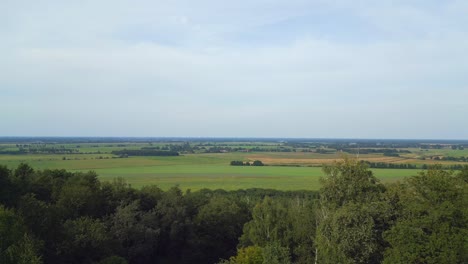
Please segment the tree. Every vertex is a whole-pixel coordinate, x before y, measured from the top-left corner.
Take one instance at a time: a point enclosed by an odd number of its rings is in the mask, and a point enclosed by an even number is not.
[[[160,236],[160,230],[158,226],[157,220],[154,214],[150,212],[144,212],[140,210],[138,200],[126,205],[119,206],[111,219],[111,232],[119,246],[121,254],[132,263],[151,263],[151,259],[155,257],[156,251],[159,244]]]
[[[286,237],[286,234],[289,230],[286,220],[287,220],[287,209],[281,203],[275,202],[271,197],[265,197],[261,203],[256,204],[252,212],[252,217],[253,219],[244,226],[244,232],[241,238],[241,244],[245,246],[252,245],[264,246],[271,242],[277,241],[283,237]]]
[[[112,257],[108,257],[100,261],[98,264],[127,264],[128,262],[124,258],[117,256],[110,256]]]
[[[28,165],[24,163],[20,163],[18,166],[11,175],[10,179],[11,185],[10,185],[12,189],[10,191],[14,194],[15,198],[19,197],[29,192],[30,191],[31,183],[32,182],[35,175],[35,173],[33,169]],[[9,199],[12,200],[14,199]]]
[[[6,166],[0,165],[0,204],[3,204],[10,205],[15,199],[13,192],[13,187],[10,179],[11,175],[11,172]]]
[[[232,257],[227,261],[222,261],[218,264],[262,264],[264,263],[263,252],[262,248],[257,246],[251,246],[239,249],[237,255]]]
[[[468,185],[460,175],[453,175],[453,172],[444,171],[439,165],[422,172],[417,176],[408,179],[398,187],[397,205],[399,209],[399,216],[394,225],[385,234],[385,238],[390,244],[385,253],[384,263],[465,263],[468,258],[468,238],[468,198],[467,193]]]
[[[24,220],[29,230],[31,230],[35,235],[41,239],[52,243],[56,238],[57,233],[59,229],[55,228],[61,224],[54,206],[42,201],[36,199],[34,194],[29,193],[20,198],[17,207],[18,213]]]
[[[27,178],[33,175],[34,171],[35,170],[28,165],[24,163],[20,163],[14,172],[14,176],[19,179],[23,180],[27,180]]]
[[[136,190],[132,188],[130,184],[128,184],[126,180],[122,178],[116,178],[109,182],[105,182],[101,184],[101,194],[103,200],[102,203],[105,208],[104,210],[107,214],[111,214],[115,213],[115,209],[120,205],[126,205],[131,203],[139,198],[139,196]]]
[[[261,162],[263,161],[257,160],[255,160],[252,164],[252,166],[263,166],[265,165]]]
[[[327,166],[323,169],[326,176],[322,181],[322,187],[320,191],[320,211],[316,241],[317,245],[317,259],[321,263],[380,263],[383,257],[382,253],[387,243],[382,238],[382,234],[386,229],[390,208],[384,200],[382,195],[385,189],[372,174],[365,164],[356,160],[346,158],[342,161],[336,162],[331,166]]]
[[[63,263],[90,263],[94,261],[98,261],[101,257],[110,254],[110,250],[111,240],[104,224],[99,220],[88,217],[82,217],[72,220],[68,220],[63,224],[63,228],[65,239],[58,247]]]
[[[293,200],[289,199],[273,199],[265,196],[264,200],[259,203],[253,208],[252,215],[253,219],[244,226],[244,232],[240,240],[240,245],[245,247],[251,245],[259,246],[271,253],[265,255],[265,258],[271,260],[271,255],[275,252],[279,254],[283,249],[287,250],[287,256],[291,258],[295,263],[309,263],[314,259],[315,255],[313,249],[315,230],[315,213],[312,205],[309,201],[297,197]],[[285,254],[276,257],[284,259]]]
[[[99,216],[105,213],[104,206],[104,202],[100,188],[100,183],[95,172],[89,172],[87,173],[77,173],[68,179],[60,190],[57,205],[61,210],[65,218],[76,218],[82,216]]]
[[[457,176],[462,179],[465,183],[468,183],[468,165],[465,165],[460,171]]]
[[[11,210],[7,209],[0,205],[0,263],[5,264],[38,264],[43,263],[38,253],[41,242],[33,240],[29,234],[28,234],[21,218]]]
[[[156,206],[158,201],[162,198],[164,191],[158,187],[154,185],[150,185],[152,186],[146,186],[142,187],[139,193],[139,198],[141,209],[145,211],[148,211],[152,209]]]
[[[201,206],[194,220],[194,236],[191,240],[191,245],[194,253],[198,253],[192,261],[199,263],[213,263],[221,258],[228,258],[236,253],[236,246],[238,243],[238,239],[241,235],[243,226],[249,219],[249,215],[247,209],[237,204],[236,202],[224,197],[215,196],[205,205]]]
[[[263,263],[268,264],[290,264],[291,262],[289,250],[289,248],[282,246],[281,246],[279,242],[274,242],[266,245],[262,250],[263,260],[264,258]]]
[[[231,161],[230,164],[232,166],[244,166],[244,163],[241,161]]]

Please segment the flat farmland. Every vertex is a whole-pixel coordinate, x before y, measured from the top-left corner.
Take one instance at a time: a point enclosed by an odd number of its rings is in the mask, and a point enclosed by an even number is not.
[[[146,185],[155,184],[164,189],[177,185],[183,190],[187,189],[198,190],[203,188],[233,190],[251,188],[267,188],[283,190],[318,190],[320,186],[319,178],[323,176],[322,168],[318,167],[278,167],[274,166],[254,167],[246,167],[222,165],[178,165],[174,166],[166,165],[161,166],[143,167],[138,168],[98,169],[95,170],[100,176],[103,181],[110,180],[116,177],[121,177],[125,179],[136,188]],[[409,176],[417,174],[417,170],[387,169],[372,169],[375,175],[384,182],[392,182],[403,178]]]
[[[251,188],[269,188],[283,190],[317,190],[321,187],[319,180],[323,175],[320,165],[341,158],[341,154],[293,153],[276,153],[266,152],[241,153],[237,152],[225,153],[209,153],[187,154],[175,157],[140,157],[118,158],[109,153],[105,153],[107,149],[102,149],[103,154],[71,154],[59,155],[55,154],[9,155],[0,155],[0,164],[5,165],[12,169],[22,162],[27,163],[36,169],[66,169],[72,171],[95,171],[103,181],[111,181],[116,178],[123,178],[133,186],[137,188],[147,185],[157,185],[165,190],[176,185],[183,189],[199,190],[203,188],[233,190]],[[373,169],[375,175],[384,182],[394,181],[417,174],[418,170],[396,169]],[[231,160],[251,161],[259,159],[269,166],[258,167],[250,166],[229,166]],[[376,155],[361,155],[361,158],[370,159],[392,159],[392,157],[384,157]],[[277,166],[279,165],[298,165],[296,166]]]

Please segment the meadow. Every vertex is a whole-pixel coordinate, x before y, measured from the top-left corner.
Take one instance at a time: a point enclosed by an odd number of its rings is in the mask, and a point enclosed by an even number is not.
[[[310,159],[311,164],[320,164],[320,160],[316,154],[300,155],[300,159],[295,154],[261,153],[208,153],[186,154],[175,157],[140,157],[116,158],[106,152],[101,154],[74,154],[68,155],[46,154],[22,155],[0,155],[0,163],[12,169],[22,162],[38,169],[66,169],[72,171],[95,171],[103,181],[111,181],[116,178],[123,178],[134,187],[139,188],[146,185],[157,185],[164,190],[177,185],[182,189],[198,190],[203,188],[232,190],[252,188],[268,188],[282,190],[318,190],[320,186],[319,178],[323,176],[321,167],[309,165],[305,166],[230,166],[229,161],[234,160],[251,160],[262,158],[271,161],[276,158],[281,160],[290,159],[291,163]],[[407,176],[415,175],[418,170],[386,169],[373,169],[375,175],[384,182],[394,181]],[[330,156],[322,157],[324,162],[329,162]]]
[[[289,143],[282,141],[208,141],[171,141],[137,142],[128,141],[116,142],[28,142],[16,142],[0,143],[0,164],[13,169],[20,163],[26,163],[37,169],[64,169],[72,171],[95,171],[103,181],[111,181],[117,178],[123,178],[134,187],[138,188],[148,185],[157,185],[164,190],[176,185],[185,190],[197,190],[205,188],[231,190],[253,188],[268,188],[282,190],[318,190],[320,186],[320,178],[324,175],[321,168],[322,164],[329,164],[344,157],[344,155],[375,163],[399,164],[403,163],[420,165],[425,164],[466,164],[458,161],[436,161],[432,158],[438,156],[468,157],[468,149],[453,149],[449,146],[436,149],[423,149],[412,146],[408,147],[402,145],[397,151],[404,149],[409,151],[396,157],[383,155],[382,153],[346,154],[338,150],[340,146],[327,143]],[[420,169],[371,169],[382,182],[392,182],[418,173]],[[179,156],[166,157],[160,156],[119,156],[114,151],[141,149],[174,150],[178,152]],[[248,161],[261,160],[266,166],[230,166],[230,161]],[[387,146],[379,146],[383,149]]]

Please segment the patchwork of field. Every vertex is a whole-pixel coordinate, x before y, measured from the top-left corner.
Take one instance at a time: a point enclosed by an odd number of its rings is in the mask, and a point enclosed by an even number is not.
[[[330,148],[328,144],[314,143],[288,144],[282,141],[271,142],[263,141],[235,142],[204,141],[188,142],[178,141],[144,142],[131,142],[120,141],[109,143],[102,142],[90,143],[57,142],[53,143],[36,142],[22,143],[0,143],[0,164],[13,169],[20,163],[27,163],[35,169],[64,169],[74,171],[95,171],[103,181],[111,181],[116,178],[124,178],[136,188],[148,185],[157,185],[165,190],[176,185],[183,189],[198,190],[204,188],[230,190],[252,188],[270,188],[284,190],[317,190],[320,186],[319,178],[323,176],[321,166],[342,159],[345,155],[372,163],[395,164],[410,164],[419,166],[439,163],[445,166],[454,164],[463,165],[468,163],[459,159],[443,159],[443,157],[468,157],[468,149],[445,146],[427,149],[423,144],[421,148],[408,147],[392,149],[400,155],[384,155],[382,150],[390,147],[376,148],[368,147],[360,154],[345,154],[337,149]],[[418,173],[419,169],[398,169],[388,166],[384,169],[372,169],[375,175],[383,182],[395,181]],[[149,150],[164,151],[168,150],[178,152],[181,156],[130,156],[117,154],[123,150]],[[266,166],[230,166],[231,161],[253,162],[260,159]],[[340,145],[345,148],[351,145]]]
[[[346,155],[341,153],[333,154],[302,153],[290,153],[286,154],[280,153],[259,153],[257,154],[252,154],[246,157],[250,160],[262,160],[265,164],[274,165],[290,165],[313,166],[320,166],[324,164],[330,164],[338,160],[342,159]],[[405,161],[409,161],[409,159],[400,157],[387,157],[380,155],[376,155],[367,154],[363,155],[347,155],[348,157],[352,157],[371,162],[377,162],[396,163]]]
[[[322,155],[311,153],[208,153],[204,154],[186,154],[175,157],[142,157],[114,158],[109,154],[88,154],[54,155],[0,155],[0,164],[13,168],[23,161],[35,168],[42,169],[65,169],[73,171],[95,171],[103,181],[111,181],[116,178],[124,178],[133,186],[138,188],[147,185],[157,185],[165,190],[176,185],[183,189],[199,190],[203,188],[233,190],[251,188],[270,188],[284,190],[318,190],[320,186],[319,178],[323,176],[322,170],[318,165],[331,162],[342,157],[338,155]],[[407,176],[415,175],[419,170],[391,169],[373,169],[375,175],[384,182],[394,181]],[[229,166],[230,161],[235,160],[253,161],[257,159],[261,160],[268,165],[302,165],[297,167],[291,166],[265,166],[261,167],[247,166]],[[369,155],[369,159],[377,159],[380,157],[373,157]]]

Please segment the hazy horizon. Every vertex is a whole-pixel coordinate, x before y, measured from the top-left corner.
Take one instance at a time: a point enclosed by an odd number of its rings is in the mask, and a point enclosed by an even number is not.
[[[297,0],[220,2],[211,0],[193,1],[91,1],[67,2],[55,0],[37,1],[7,1],[0,2],[0,33],[3,37],[0,43],[0,136],[159,137],[316,138],[405,139],[468,139],[468,123],[464,122],[468,112],[468,52],[468,2],[456,0],[444,1],[349,1]]]
[[[135,141],[146,141],[144,140],[162,141],[166,140],[171,141],[175,141],[180,140],[189,141],[206,140],[221,141],[225,140],[232,141],[238,140],[242,141],[249,140],[256,140],[268,142],[270,140],[289,140],[293,141],[304,140],[316,142],[322,141],[325,142],[331,142],[335,141],[340,142],[349,142],[354,140],[357,142],[364,142],[368,141],[373,142],[409,141],[421,143],[439,143],[468,142],[468,139],[460,139],[414,138],[327,138],[305,137],[227,137],[219,136],[207,137],[199,136],[201,137],[182,136],[178,137],[164,136],[0,136],[0,142],[8,142],[8,139],[19,139],[23,140],[32,139],[49,139],[47,140],[58,139],[64,140],[73,139],[83,139],[92,140],[94,139],[100,141],[110,140],[118,142],[126,140]]]

